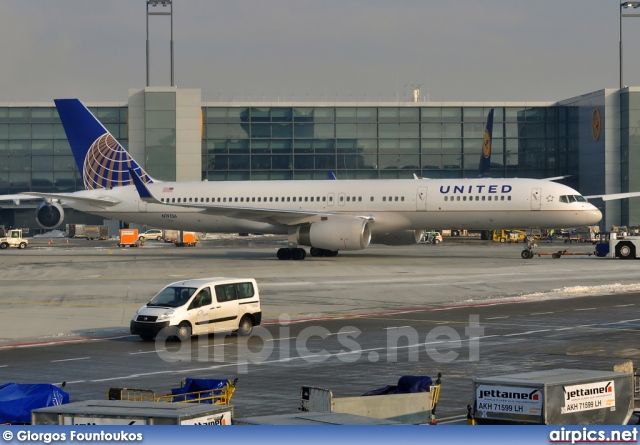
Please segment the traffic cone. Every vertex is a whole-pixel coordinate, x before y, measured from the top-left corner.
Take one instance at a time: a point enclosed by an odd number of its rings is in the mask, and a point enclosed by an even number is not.
[[[69,242],[67,238],[66,240],[66,244],[69,244]]]

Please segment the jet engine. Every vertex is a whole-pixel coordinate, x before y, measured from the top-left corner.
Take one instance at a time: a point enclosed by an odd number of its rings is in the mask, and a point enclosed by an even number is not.
[[[299,227],[296,234],[296,242],[301,245],[310,246],[331,251],[346,250],[360,250],[364,249],[369,245],[371,238],[371,231],[367,220],[353,218],[355,219],[330,219]]]
[[[37,208],[35,214],[37,223],[42,227],[46,229],[52,229],[56,227],[63,221],[64,217],[64,211],[61,205],[57,203],[50,203],[42,202]]]
[[[404,231],[393,232],[384,234],[373,235],[371,239],[371,243],[392,246],[403,246],[419,244],[424,232],[423,230],[406,230]]]

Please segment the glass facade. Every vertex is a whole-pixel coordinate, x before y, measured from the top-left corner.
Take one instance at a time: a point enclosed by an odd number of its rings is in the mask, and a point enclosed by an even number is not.
[[[393,107],[389,106],[331,107],[227,107],[205,106],[203,110],[204,127],[203,146],[203,180],[326,179],[328,170],[334,172],[339,179],[376,179],[411,178],[413,174],[434,178],[476,177],[483,137],[483,130],[490,107]],[[568,150],[560,150],[569,130],[560,131],[561,122],[568,126],[567,110],[554,107],[497,107],[494,113],[492,156],[492,177],[526,177],[540,178],[568,174],[570,167]]]
[[[28,191],[49,192],[71,192],[84,189],[83,183],[61,123],[55,108],[56,107],[0,107],[0,194],[10,194]],[[89,108],[100,120],[103,125],[127,148],[126,107],[101,107],[99,108]]]
[[[486,117],[491,107],[351,106],[203,106],[202,179],[214,180],[326,179],[330,170],[340,179],[375,179],[412,178],[413,174],[433,178],[476,177]],[[495,107],[494,115],[491,175],[495,177],[525,177],[540,178],[572,174],[569,182],[578,175],[578,107]],[[82,189],[83,185],[55,107],[0,107],[0,195],[29,191],[68,192]],[[160,179],[175,180],[176,133],[175,96],[170,93],[147,94],[145,109],[146,166]],[[127,148],[127,106],[90,108],[114,136]],[[640,109],[635,110],[630,103],[624,122],[640,122]],[[640,142],[628,140],[622,145],[633,148],[631,156],[640,156]],[[630,137],[640,137],[630,130]],[[629,174],[623,180],[629,182]]]
[[[621,114],[620,118],[621,136],[620,142],[621,192],[628,192],[640,190],[640,175],[637,174],[637,168],[640,163],[640,93],[634,92],[631,92],[621,95]],[[630,207],[630,200],[621,200],[622,212],[622,221],[640,221],[640,209]]]

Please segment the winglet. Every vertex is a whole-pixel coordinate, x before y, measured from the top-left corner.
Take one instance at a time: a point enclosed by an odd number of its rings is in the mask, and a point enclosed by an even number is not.
[[[138,174],[133,168],[128,168],[129,172],[141,200],[150,203],[158,203],[159,201],[155,198],[142,180]]]
[[[492,132],[494,109],[493,107],[489,112],[483,138],[483,142],[482,151],[480,158],[478,176],[479,178],[486,177],[490,177],[490,160],[491,154]]]

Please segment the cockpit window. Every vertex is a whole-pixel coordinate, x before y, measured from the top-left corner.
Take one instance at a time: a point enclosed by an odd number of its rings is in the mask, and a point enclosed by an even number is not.
[[[559,197],[559,202],[563,203],[584,202],[588,202],[586,198],[585,198],[581,195],[563,195]]]

